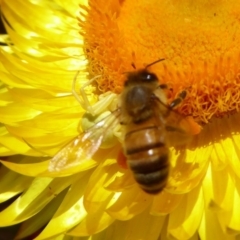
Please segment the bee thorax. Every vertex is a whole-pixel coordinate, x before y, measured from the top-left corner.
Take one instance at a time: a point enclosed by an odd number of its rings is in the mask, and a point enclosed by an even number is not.
[[[135,86],[131,90],[130,89],[126,95],[126,100],[125,102],[127,106],[127,112],[132,118],[133,116],[133,121],[137,122],[148,118],[152,115],[151,99],[152,91],[148,88],[144,86]]]

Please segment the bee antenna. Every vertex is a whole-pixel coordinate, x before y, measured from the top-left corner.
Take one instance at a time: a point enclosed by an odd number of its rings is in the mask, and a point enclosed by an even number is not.
[[[146,65],[145,69],[146,69],[153,65],[157,63],[165,60],[164,58],[160,59],[159,59],[147,65]]]

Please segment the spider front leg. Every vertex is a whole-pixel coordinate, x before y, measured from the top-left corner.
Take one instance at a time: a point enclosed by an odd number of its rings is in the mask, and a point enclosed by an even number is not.
[[[85,88],[93,83],[97,78],[101,77],[101,75],[96,76],[91,79],[87,82],[82,85],[80,89],[80,93],[81,97],[79,95],[76,91],[75,89],[77,78],[78,74],[79,76],[79,71],[78,71],[75,76],[72,83],[72,93],[73,95],[80,104],[82,107],[84,109],[92,115],[94,116],[95,114],[93,109],[88,99],[87,95],[85,91]]]

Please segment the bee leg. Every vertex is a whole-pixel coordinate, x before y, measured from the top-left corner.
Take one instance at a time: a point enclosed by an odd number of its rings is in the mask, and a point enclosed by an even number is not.
[[[124,169],[128,169],[126,156],[125,155],[123,152],[123,149],[121,149],[118,154],[117,158],[117,162],[120,167]]]
[[[72,93],[73,95],[83,108],[90,113],[90,114],[95,115],[93,110],[92,106],[91,106],[84,89],[91,84],[98,78],[102,75],[100,75],[96,76],[91,79],[86,83],[81,86],[80,91],[80,92],[82,99],[80,98],[75,89],[75,87],[78,74],[79,76],[79,71],[78,71],[75,76],[72,83]]]
[[[173,91],[173,88],[166,84],[161,84],[157,87],[163,90]]]
[[[169,106],[171,107],[169,108],[174,108],[180,104],[185,98],[187,94],[187,92],[188,91],[184,90],[183,91],[179,93],[177,97],[171,102]]]
[[[168,89],[168,85],[166,84],[160,84],[158,87],[162,89]]]

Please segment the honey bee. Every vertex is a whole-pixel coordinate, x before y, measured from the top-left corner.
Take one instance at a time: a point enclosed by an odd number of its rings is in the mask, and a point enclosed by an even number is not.
[[[59,152],[50,160],[49,171],[57,171],[78,165],[92,157],[99,148],[107,133],[112,130],[119,122],[123,127],[124,136],[123,145],[123,149],[127,160],[127,164],[131,170],[134,178],[142,190],[149,194],[157,194],[165,188],[168,180],[170,169],[170,162],[169,147],[172,145],[178,145],[186,143],[190,135],[180,126],[182,121],[184,121],[184,117],[173,110],[176,106],[180,104],[187,94],[185,90],[179,93],[177,97],[169,105],[166,92],[168,86],[164,84],[159,84],[159,79],[155,73],[149,71],[149,67],[165,59],[159,59],[142,69],[127,73],[127,77],[125,82],[123,91],[120,96],[120,100],[119,107],[111,114],[96,124],[88,130],[81,134]]]

